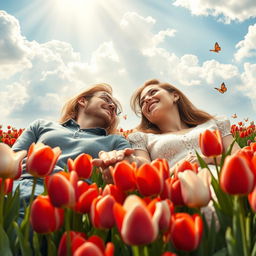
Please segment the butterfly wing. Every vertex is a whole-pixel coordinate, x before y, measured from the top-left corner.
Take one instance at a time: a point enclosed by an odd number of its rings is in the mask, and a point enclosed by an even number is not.
[[[215,47],[214,47],[216,52],[220,51],[221,49],[221,48],[217,42],[215,43]]]
[[[227,86],[226,88],[224,81],[221,85],[221,89],[220,87],[221,93],[223,93],[227,91]]]

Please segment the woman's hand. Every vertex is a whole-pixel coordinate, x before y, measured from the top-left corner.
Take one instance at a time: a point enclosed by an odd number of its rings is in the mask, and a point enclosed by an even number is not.
[[[134,153],[134,150],[130,148],[126,148],[128,149],[120,150],[115,150],[107,152],[105,151],[100,151],[99,154],[99,158],[96,158],[92,160],[92,164],[95,166],[100,167],[100,168],[102,175],[103,180],[107,183],[113,183],[112,175],[111,174],[110,170],[110,166],[114,165],[118,162],[125,160],[131,161],[130,157],[131,158],[134,159],[134,156],[131,155]]]
[[[127,148],[123,150],[115,150],[107,152],[105,151],[100,151],[98,155],[99,157],[92,160],[92,164],[95,166],[99,167],[106,168],[111,165],[113,165],[120,161],[124,160],[128,157],[132,155],[134,152],[134,150],[130,148]]]

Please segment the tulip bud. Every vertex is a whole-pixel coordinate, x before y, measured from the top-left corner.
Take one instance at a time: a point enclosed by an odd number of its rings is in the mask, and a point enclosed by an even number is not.
[[[190,215],[186,213],[177,213],[173,215],[172,214],[172,219],[170,229],[170,236],[171,240],[175,247],[179,250],[188,251],[192,251],[196,249],[199,245],[201,241],[203,230],[203,222],[201,218],[198,214]]]
[[[32,175],[36,177],[44,177],[48,175],[52,172],[59,157],[61,153],[61,151],[59,147],[52,148],[42,143],[32,143],[29,149],[26,165],[26,167],[27,171]]]
[[[38,196],[33,202],[31,207],[31,211],[30,220],[33,230],[34,230],[38,233],[48,233],[53,232],[57,230],[63,225],[64,219],[64,210],[59,208],[54,207],[51,203],[48,196]]]
[[[199,143],[202,154],[208,157],[215,157],[222,154],[223,148],[221,135],[219,131],[219,130],[212,131],[208,130],[205,130],[204,132],[200,134],[199,141]]]
[[[247,194],[251,192],[254,186],[255,178],[252,170],[250,167],[250,162],[246,160],[246,158],[242,155],[238,153],[234,155],[226,157],[225,161],[220,174],[220,185],[223,191],[229,194]]]
[[[79,178],[87,179],[91,176],[93,168],[92,163],[92,157],[89,155],[84,153],[82,154],[81,154],[74,160],[73,161],[70,157],[68,160],[68,167],[69,171],[73,170],[76,172],[77,172]]]

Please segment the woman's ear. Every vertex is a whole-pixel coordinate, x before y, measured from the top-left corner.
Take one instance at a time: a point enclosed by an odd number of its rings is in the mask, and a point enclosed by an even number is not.
[[[85,99],[85,97],[80,97],[77,102],[78,102],[79,105],[83,107],[86,107],[88,103],[88,100]]]
[[[179,94],[178,95],[175,91],[173,94],[174,103],[175,102],[177,102],[178,101],[180,97]]]

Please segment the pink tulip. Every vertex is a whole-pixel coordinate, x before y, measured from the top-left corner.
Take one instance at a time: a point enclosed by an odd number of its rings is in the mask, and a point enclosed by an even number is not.
[[[163,211],[162,207],[158,206],[153,215],[153,217],[147,207],[145,202],[141,200],[138,196],[134,195],[129,195],[126,199],[122,207],[119,203],[115,203],[114,208],[114,214],[117,226],[120,233],[125,243],[129,245],[138,245],[147,244],[153,242],[156,238],[158,234],[159,221],[161,218]]]
[[[76,256],[113,256],[114,254],[114,246],[112,242],[107,243],[106,248],[103,241],[100,237],[96,236],[92,236],[80,246],[76,249],[73,255]]]
[[[21,163],[22,159],[26,156],[26,151],[20,151],[15,153],[10,147],[3,143],[0,143],[0,178],[7,178],[18,179],[21,174]]]
[[[42,143],[32,143],[29,149],[28,154],[26,165],[26,168],[29,173],[35,177],[44,177],[52,173],[52,172],[59,157],[61,153],[61,151],[59,147],[52,148]]]
[[[91,207],[91,219],[93,226],[97,227],[98,228],[111,228],[115,225],[115,221],[113,213],[113,208],[115,201],[114,197],[110,195],[107,195],[103,197],[102,196],[98,196],[98,198],[94,199],[92,204]]]
[[[72,160],[70,157],[68,160],[68,167],[69,171],[73,170],[77,172],[79,178],[87,179],[91,176],[93,168],[92,163],[92,158],[90,155],[83,153],[84,154],[80,154],[75,160]]]
[[[53,232],[57,230],[63,225],[64,219],[64,210],[59,208],[54,207],[51,203],[48,196],[43,196],[39,195],[33,202],[31,207],[31,211],[30,220],[33,230],[37,232],[38,233],[48,233]]]
[[[178,177],[180,181],[181,187],[182,197],[184,201],[185,205],[189,206],[190,207],[199,207],[206,206],[209,202],[211,198],[210,188],[211,180],[211,175],[208,170],[204,168],[197,174],[194,172],[189,170],[182,172],[178,173]]]
[[[78,177],[76,172],[72,171],[69,173],[63,172],[59,172],[54,174],[49,177],[47,184],[47,188],[50,199],[52,203],[55,207],[74,207],[76,203],[77,199],[77,189]]]

